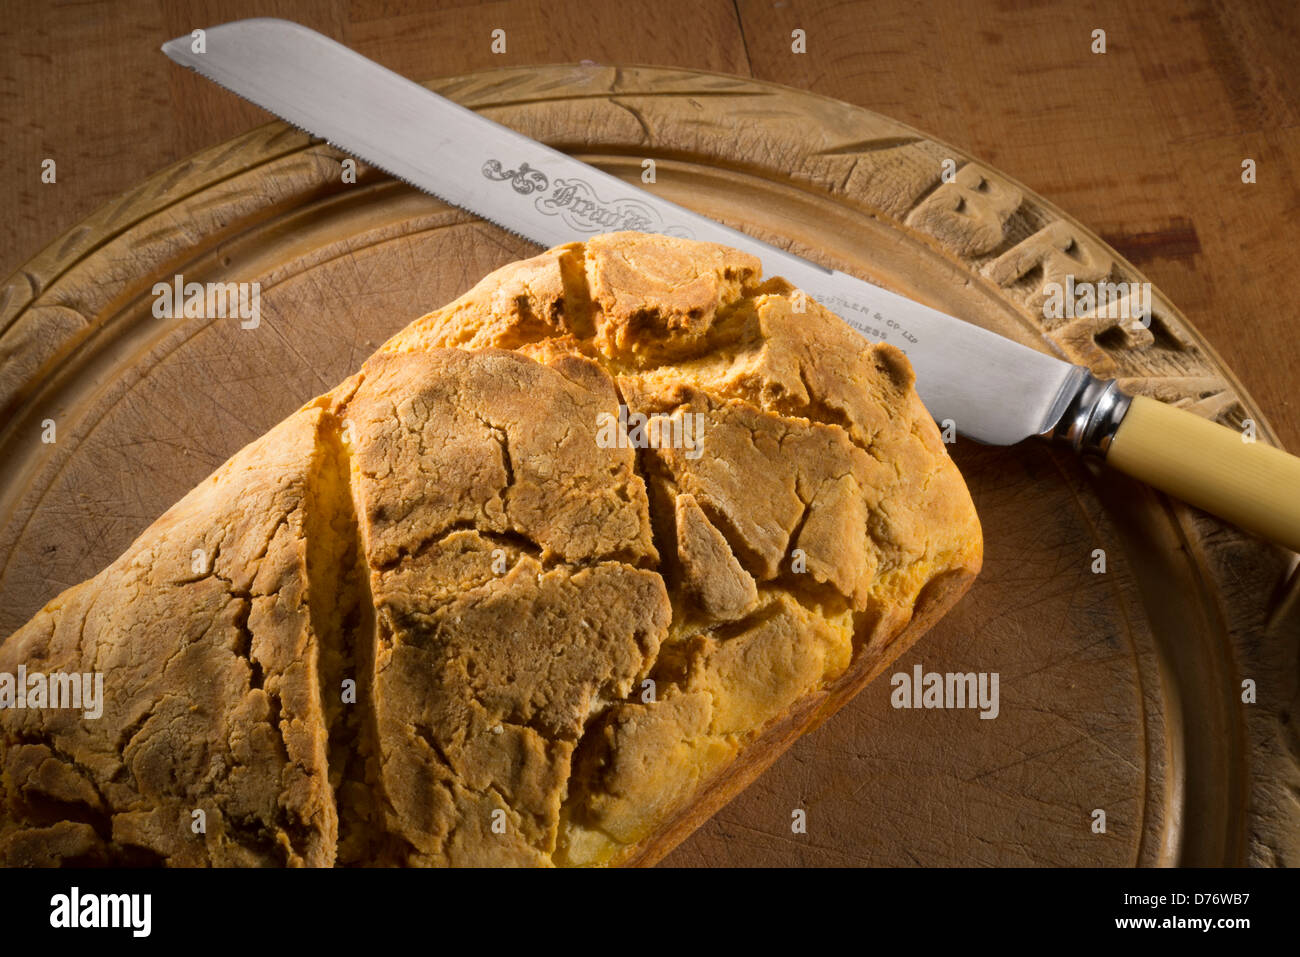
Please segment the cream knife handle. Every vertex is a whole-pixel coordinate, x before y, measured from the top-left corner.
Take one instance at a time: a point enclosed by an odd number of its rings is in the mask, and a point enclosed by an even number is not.
[[[1158,489],[1300,553],[1300,459],[1266,444],[1244,440],[1243,434],[1145,396],[1133,396],[1106,450],[1107,464]]]

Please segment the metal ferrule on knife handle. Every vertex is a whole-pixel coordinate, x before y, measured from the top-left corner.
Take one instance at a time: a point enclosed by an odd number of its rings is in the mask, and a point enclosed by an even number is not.
[[[1131,397],[1122,391],[1115,380],[1098,378],[1086,372],[1085,377],[1058,424],[1049,434],[1051,438],[1069,445],[1076,453],[1105,457],[1131,402]]]
[[[1300,552],[1300,459],[1279,449],[1256,441],[1253,435],[1231,429],[1145,396],[1128,396],[1115,383],[1088,374],[1050,437],[1068,445],[1078,453],[1103,457],[1107,465],[1171,495],[1290,548]]]

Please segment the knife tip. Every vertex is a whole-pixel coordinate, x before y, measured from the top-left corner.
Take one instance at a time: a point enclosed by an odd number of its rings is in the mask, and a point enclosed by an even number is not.
[[[191,38],[187,35],[169,40],[161,45],[160,50],[167,56],[174,61],[181,62],[181,55],[186,48]]]

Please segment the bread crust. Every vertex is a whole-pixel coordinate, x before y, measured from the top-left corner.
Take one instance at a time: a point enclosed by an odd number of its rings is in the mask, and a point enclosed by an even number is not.
[[[0,673],[26,666],[83,671],[111,663],[102,721],[63,712],[0,711],[0,864],[159,863],[178,865],[652,865],[772,763],[798,736],[830,716],[931,626],[968,589],[982,562],[982,535],[968,492],[917,395],[907,359],[890,345],[869,344],[780,279],[763,280],[754,257],[713,244],[620,232],[553,249],[492,273],[461,298],[403,328],[350,378],[241,451],[142,534],[112,567],[60,595],[0,647]]]
[[[763,773],[804,734],[814,730],[837,712],[896,659],[903,654],[952,608],[969,589],[977,576],[979,569],[962,568],[946,572],[927,583],[918,600],[914,616],[876,651],[862,654],[849,671],[823,692],[808,697],[795,708],[778,718],[721,774],[715,776],[700,793],[697,802],[674,815],[658,833],[617,861],[620,866],[653,867]]]

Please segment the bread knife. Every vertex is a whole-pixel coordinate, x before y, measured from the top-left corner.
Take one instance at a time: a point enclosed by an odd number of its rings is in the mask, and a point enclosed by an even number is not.
[[[665,200],[464,108],[300,24],[273,18],[254,18],[224,24],[169,41],[161,48],[167,56],[299,128],[420,189],[546,248],[604,232],[636,230],[724,244],[757,256],[766,275],[781,275],[871,340],[890,342],[906,353],[915,371],[917,390],[931,415],[969,438],[987,444],[1010,445],[1032,437],[1048,438],[1295,551],[1300,551],[1300,459],[1245,435],[1145,396],[1125,394],[1115,382],[840,271],[827,269]]]

